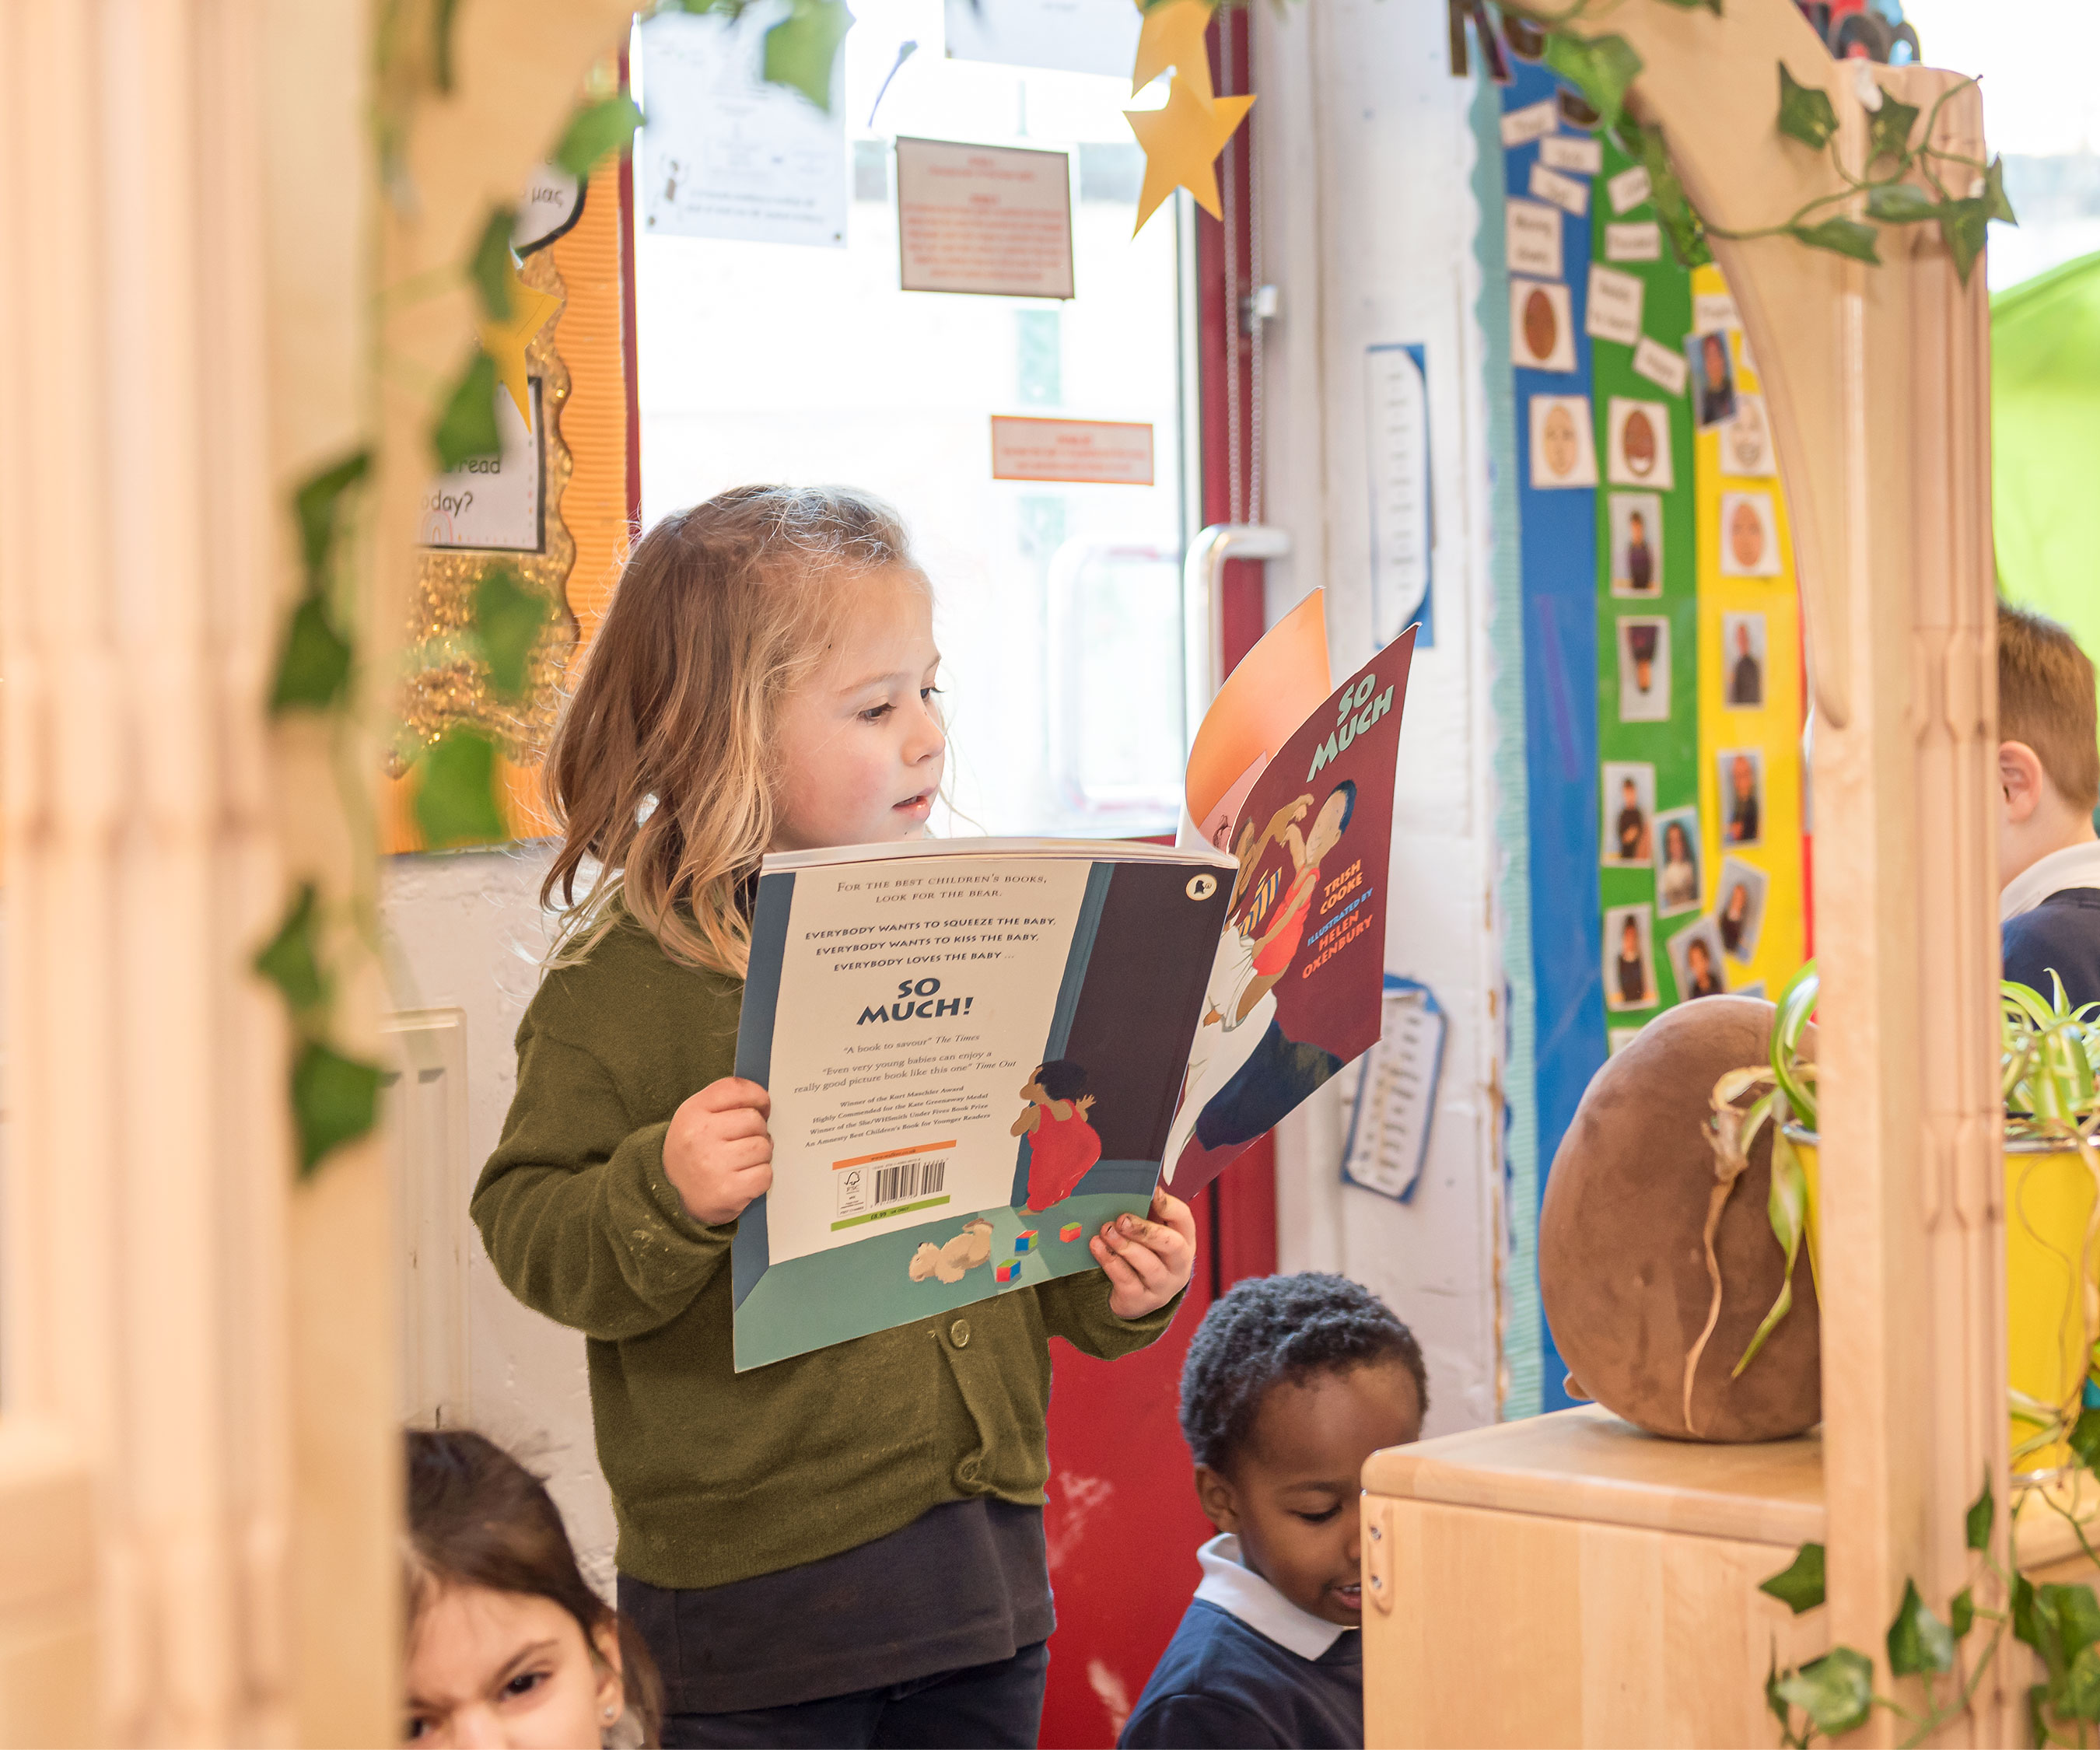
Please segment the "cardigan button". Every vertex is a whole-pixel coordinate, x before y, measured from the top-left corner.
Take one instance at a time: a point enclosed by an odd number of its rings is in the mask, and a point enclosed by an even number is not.
[[[952,1343],[958,1350],[967,1347],[970,1338],[970,1328],[966,1320],[959,1318],[951,1325],[949,1333]]]

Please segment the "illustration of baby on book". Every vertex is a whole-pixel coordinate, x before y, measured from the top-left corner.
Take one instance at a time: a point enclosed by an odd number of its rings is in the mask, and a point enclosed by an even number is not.
[[[1010,1135],[1030,1139],[1025,1207],[1039,1214],[1068,1197],[1102,1155],[1101,1138],[1088,1121],[1096,1100],[1086,1092],[1087,1071],[1076,1063],[1061,1060],[1043,1063],[1018,1092],[1029,1104],[1012,1126]]]

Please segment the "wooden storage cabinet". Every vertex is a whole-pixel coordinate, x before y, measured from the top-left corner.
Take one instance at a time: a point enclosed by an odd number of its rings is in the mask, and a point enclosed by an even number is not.
[[[1701,1446],[1648,1437],[1596,1407],[1584,1407],[1375,1454],[1364,1470],[1365,1726],[1367,1746],[1742,1746],[1776,1741],[1762,1690],[1775,1651],[1782,1666],[1828,1650],[1827,1611],[1797,1617],[1756,1586],[1789,1563],[1801,1542],[1824,1541],[1821,1447],[1816,1436],[1749,1448]]]

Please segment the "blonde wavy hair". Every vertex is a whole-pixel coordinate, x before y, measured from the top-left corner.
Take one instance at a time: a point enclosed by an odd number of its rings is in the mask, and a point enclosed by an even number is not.
[[[564,838],[540,890],[543,906],[559,897],[564,928],[554,963],[576,964],[624,911],[652,933],[668,956],[682,964],[741,977],[748,963],[750,928],[742,896],[775,832],[777,767],[771,753],[780,701],[822,662],[861,580],[899,571],[928,589],[897,514],[874,496],[850,488],[748,486],[661,518],[634,547],[554,732],[543,777],[547,804]]]

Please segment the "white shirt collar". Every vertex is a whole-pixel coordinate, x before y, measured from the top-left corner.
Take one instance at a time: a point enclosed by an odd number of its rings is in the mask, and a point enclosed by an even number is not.
[[[1239,1541],[1233,1534],[1223,1534],[1207,1542],[1197,1553],[1203,1576],[1193,1596],[1220,1608],[1276,1643],[1308,1661],[1320,1659],[1348,1629],[1304,1611],[1243,1563]]]
[[[2069,846],[2044,856],[2004,888],[2001,897],[2001,923],[2028,912],[2056,893],[2078,888],[2100,888],[2100,839]]]

